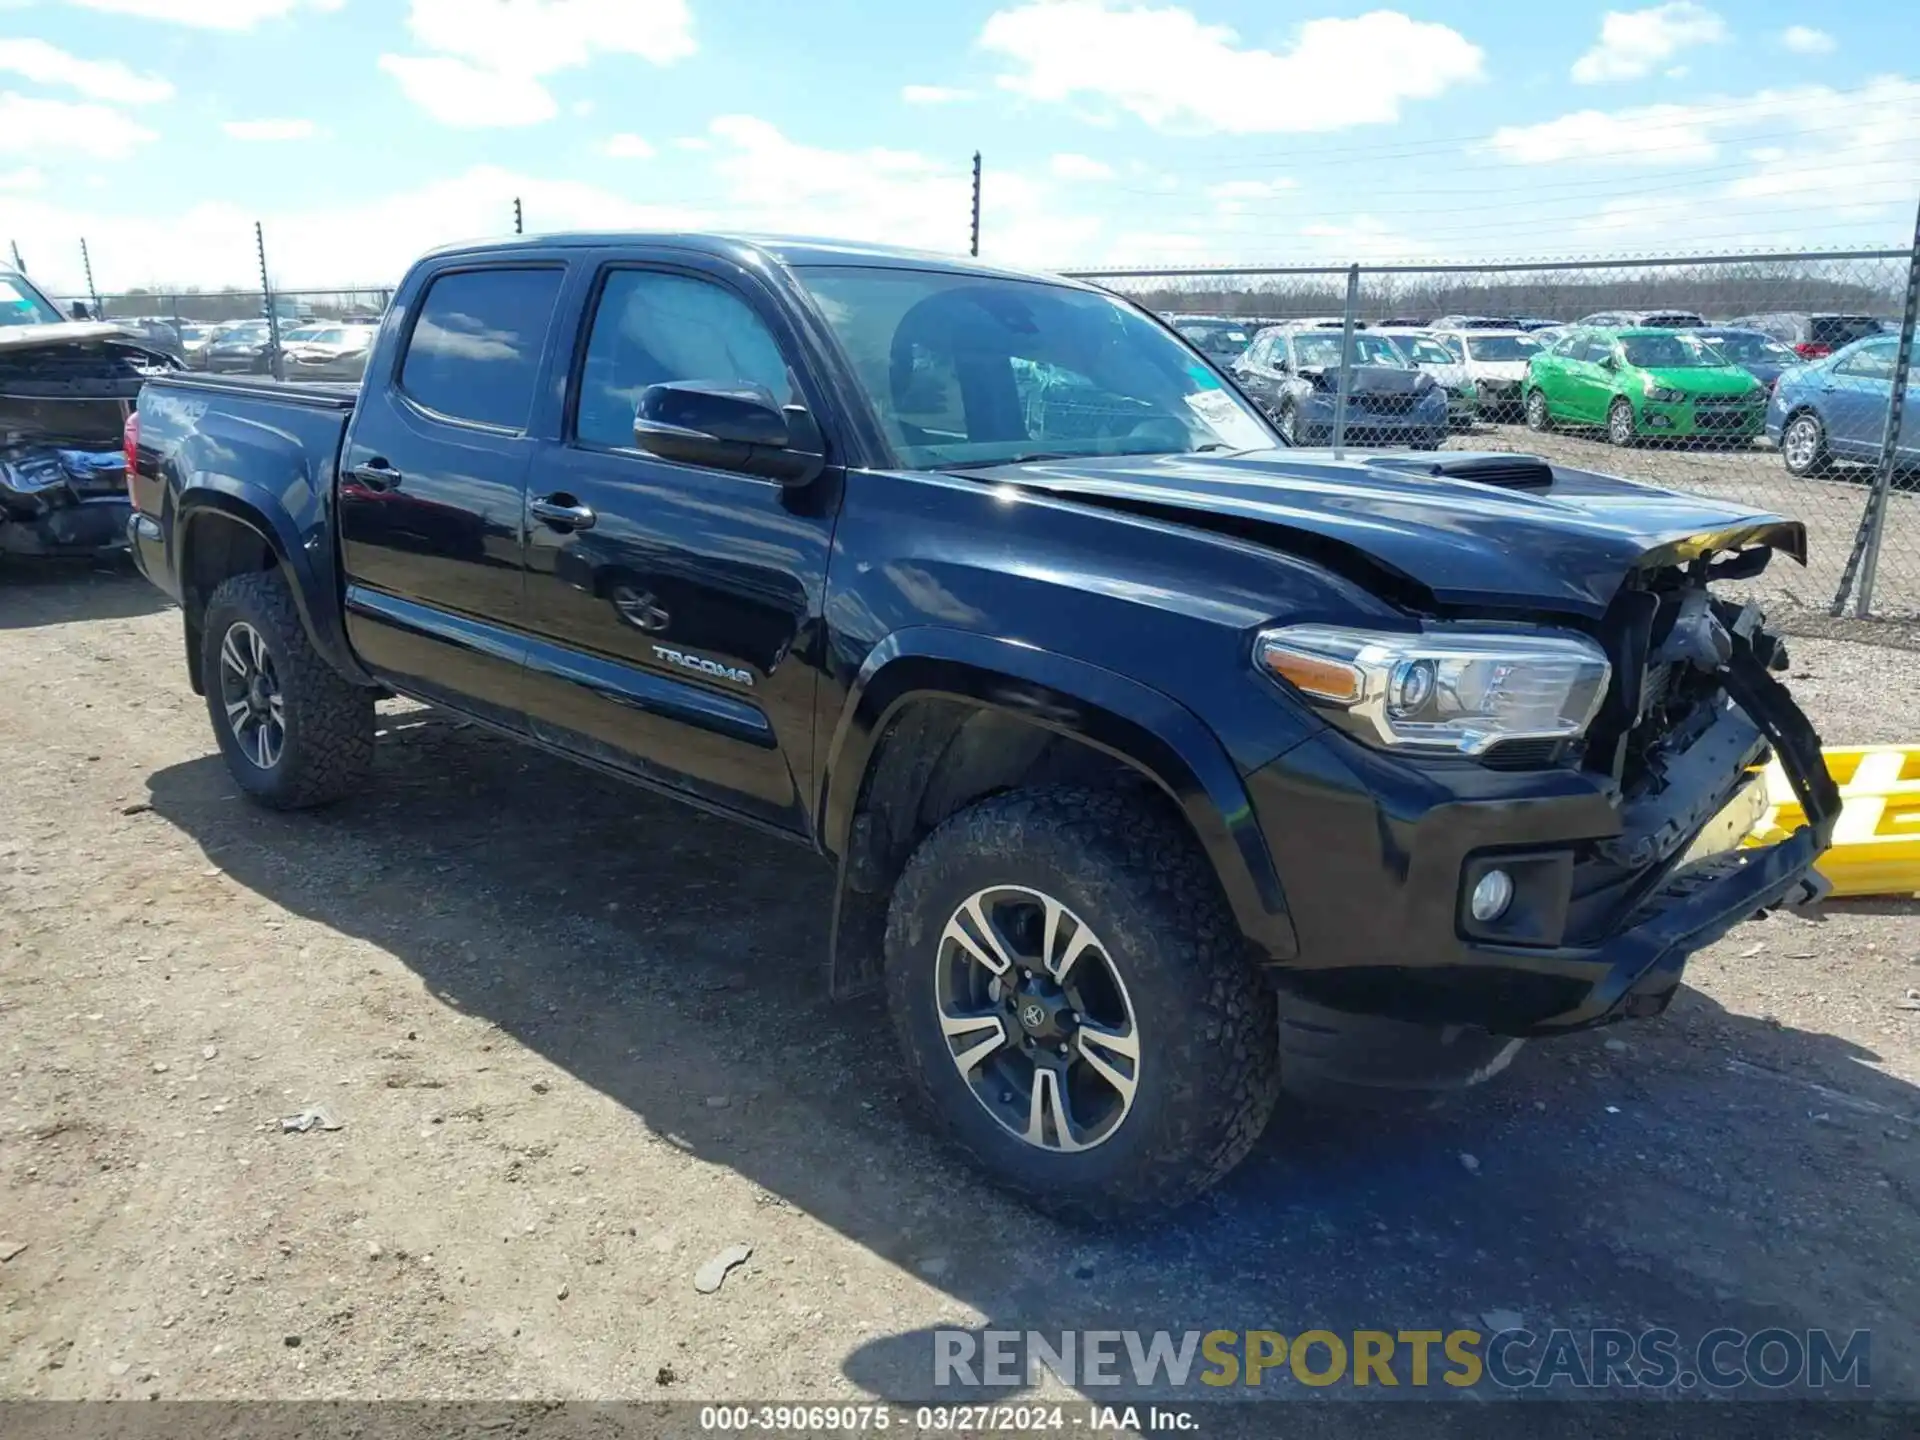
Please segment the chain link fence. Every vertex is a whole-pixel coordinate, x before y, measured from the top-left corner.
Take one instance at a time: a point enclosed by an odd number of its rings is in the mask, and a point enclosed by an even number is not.
[[[1810,565],[1777,562],[1754,586],[1776,616],[1797,628],[1822,628],[1829,615],[1920,621],[1920,413],[1905,401],[1920,249],[1512,264],[1076,272],[1159,311],[1232,371],[1297,443],[1533,452],[1557,465],[1607,472],[1777,512],[1807,524]]]

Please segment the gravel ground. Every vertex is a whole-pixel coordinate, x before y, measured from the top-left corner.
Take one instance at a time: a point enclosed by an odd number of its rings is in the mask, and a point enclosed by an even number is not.
[[[1610,445],[1600,431],[1557,431],[1541,435],[1516,424],[1478,424],[1472,430],[1454,435],[1446,448],[1526,451],[1555,463],[1600,471],[1720,497],[1804,521],[1809,531],[1810,555],[1806,569],[1790,561],[1777,561],[1752,588],[1771,613],[1790,622],[1804,616],[1823,618],[1838,586],[1868,497],[1871,471],[1846,465],[1824,479],[1797,479],[1787,474],[1776,451],[1763,441],[1747,446],[1696,447],[1644,445],[1626,451]],[[1908,490],[1890,493],[1874,595],[1874,614],[1901,622],[1920,617],[1920,493]]]
[[[364,796],[319,815],[268,815],[237,797],[182,670],[178,616],[133,576],[10,568],[0,582],[0,1394],[9,1397],[915,1397],[928,1391],[933,1326],[1328,1329],[1582,1325],[1873,1329],[1875,1389],[1920,1398],[1911,1332],[1920,1308],[1920,1015],[1903,1000],[1920,981],[1920,929],[1912,901],[1851,902],[1745,924],[1699,959],[1666,1018],[1525,1049],[1507,1075],[1460,1098],[1284,1110],[1251,1160],[1214,1197],[1150,1233],[1076,1233],[1039,1218],[985,1188],[932,1139],[908,1108],[879,1006],[829,1003],[820,988],[829,876],[813,857],[413,708],[386,707],[376,777]],[[1916,688],[1887,652],[1810,639],[1796,645],[1797,686],[1832,742],[1911,739]],[[736,1243],[753,1251],[713,1295],[693,1287],[701,1264]],[[281,1119],[316,1108],[327,1122],[289,1134]]]

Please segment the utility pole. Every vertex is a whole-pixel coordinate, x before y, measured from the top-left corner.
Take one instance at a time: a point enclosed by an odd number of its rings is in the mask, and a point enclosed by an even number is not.
[[[264,242],[264,234],[261,222],[256,221],[256,243],[259,260],[263,299],[269,328],[269,357],[271,372],[276,380],[284,380],[284,364],[281,347],[278,313],[269,277]]]
[[[514,228],[516,235],[524,234],[522,201],[517,195],[513,200]]]
[[[99,320],[105,318],[95,284],[90,262],[90,257],[86,240],[82,237],[79,242],[83,261],[83,270],[89,295],[93,308],[93,318]]]
[[[982,165],[982,157],[980,151],[975,151],[972,158],[971,226],[970,255],[977,258],[979,254],[980,240]]]

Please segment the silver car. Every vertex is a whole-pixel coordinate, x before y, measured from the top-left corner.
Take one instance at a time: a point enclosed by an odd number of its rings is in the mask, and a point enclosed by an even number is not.
[[[1380,327],[1368,333],[1387,335],[1415,366],[1429,374],[1446,391],[1449,426],[1457,428],[1469,428],[1480,411],[1480,400],[1476,384],[1464,360],[1423,327]]]
[[[378,327],[366,325],[317,325],[304,327],[288,336],[285,345],[285,377],[290,380],[359,380],[363,374],[370,349]]]

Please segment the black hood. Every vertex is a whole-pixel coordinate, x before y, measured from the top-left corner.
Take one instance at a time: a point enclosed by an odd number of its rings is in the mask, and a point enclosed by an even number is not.
[[[1238,533],[1268,531],[1281,549],[1292,534],[1334,542],[1419,585],[1446,607],[1545,609],[1599,618],[1629,574],[1757,544],[1784,551],[1805,563],[1806,532],[1799,522],[1706,497],[1668,491],[1590,472],[1552,468],[1535,458],[1508,454],[1370,455],[1337,459],[1329,451],[1281,449],[1230,456],[1174,455],[1102,458],[1001,467],[973,474],[1095,504],[1110,504],[1205,526],[1213,516]]]

